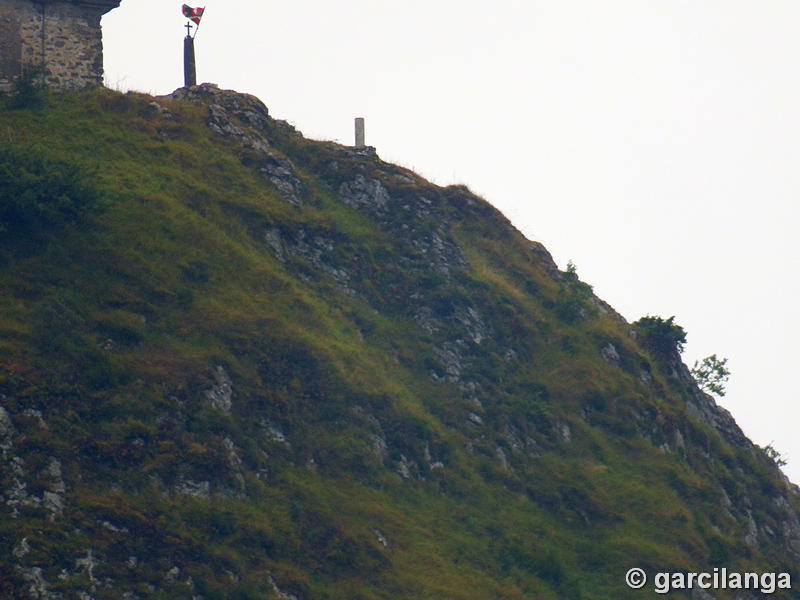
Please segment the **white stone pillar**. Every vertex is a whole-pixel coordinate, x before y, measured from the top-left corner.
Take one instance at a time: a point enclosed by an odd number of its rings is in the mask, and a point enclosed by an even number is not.
[[[355,148],[361,148],[365,147],[365,125],[364,118],[358,116],[355,120]]]

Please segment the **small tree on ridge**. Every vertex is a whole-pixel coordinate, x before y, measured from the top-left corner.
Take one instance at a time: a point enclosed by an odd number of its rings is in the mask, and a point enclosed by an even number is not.
[[[718,359],[715,353],[701,360],[696,362],[691,370],[691,373],[698,385],[703,391],[714,394],[720,397],[725,396],[725,383],[728,380],[730,373],[726,366],[728,358]]]

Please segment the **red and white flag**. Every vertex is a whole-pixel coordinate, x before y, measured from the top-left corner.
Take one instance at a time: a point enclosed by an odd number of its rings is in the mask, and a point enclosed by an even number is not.
[[[182,10],[182,14],[188,19],[199,25],[201,19],[204,12],[204,7],[197,8],[193,8],[183,3]]]

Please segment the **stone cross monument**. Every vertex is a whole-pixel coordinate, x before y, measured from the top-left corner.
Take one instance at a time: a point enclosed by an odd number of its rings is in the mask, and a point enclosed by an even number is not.
[[[9,89],[12,82],[28,67],[45,65],[45,81],[52,90],[73,90],[102,85],[103,79],[103,57],[100,19],[102,15],[119,6],[121,0],[0,0],[0,89]]]
[[[194,44],[194,40],[190,32],[192,25],[187,22],[186,26],[187,30],[187,34],[184,40],[184,85],[187,87],[196,85],[196,62]]]

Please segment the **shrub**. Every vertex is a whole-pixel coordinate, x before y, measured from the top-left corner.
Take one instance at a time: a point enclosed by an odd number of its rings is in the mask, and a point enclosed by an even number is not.
[[[0,146],[0,237],[22,233],[29,234],[83,221],[91,214],[99,211],[101,207],[101,193],[92,181],[92,173],[78,165],[58,160],[35,148],[19,148],[6,144]]]
[[[46,87],[44,80],[47,71],[43,63],[24,67],[21,74],[14,80],[13,90],[10,97],[9,108],[16,109],[37,108],[43,104]]]
[[[779,467],[787,466],[788,461],[783,458],[782,454],[773,447],[772,442],[762,449],[765,455]]]
[[[655,316],[646,316],[633,323],[642,337],[644,344],[650,349],[664,356],[668,356],[674,353],[681,353],[686,342],[686,333],[682,327],[674,323],[674,315],[666,319]]]
[[[567,269],[563,274],[563,278],[569,288],[578,296],[582,298],[587,298],[591,297],[593,290],[592,286],[580,280],[577,271],[575,263],[570,260],[567,265]]]
[[[563,322],[567,324],[573,324],[579,320],[584,313],[583,307],[579,300],[576,299],[572,296],[563,296],[563,295],[558,298],[554,304],[554,310],[557,317]]]

